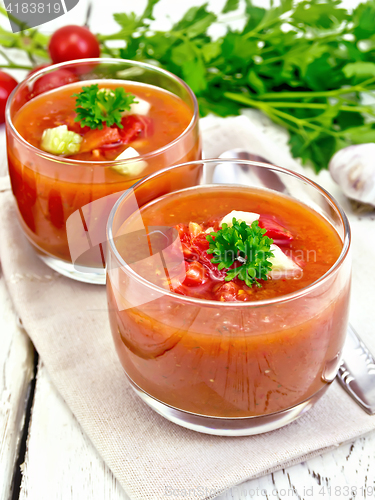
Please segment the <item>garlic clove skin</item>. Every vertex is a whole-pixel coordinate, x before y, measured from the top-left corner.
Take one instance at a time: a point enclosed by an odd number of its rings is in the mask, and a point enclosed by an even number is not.
[[[329,164],[329,170],[333,179],[341,188],[346,196],[352,199],[375,206],[375,143],[363,144],[350,146],[339,151],[333,156]]]

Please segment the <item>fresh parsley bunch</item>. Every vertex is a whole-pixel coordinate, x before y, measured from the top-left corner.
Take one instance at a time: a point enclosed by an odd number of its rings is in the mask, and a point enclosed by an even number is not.
[[[135,102],[135,96],[130,93],[126,93],[122,87],[118,87],[114,90],[106,88],[99,89],[98,83],[87,87],[82,87],[82,91],[78,94],[73,94],[76,99],[76,105],[75,109],[77,114],[75,121],[80,123],[81,127],[87,126],[93,129],[103,129],[104,122],[108,126],[116,125],[120,128],[124,128],[121,122],[122,116],[122,112],[130,110],[130,105]]]
[[[341,0],[283,0],[272,2],[268,9],[254,4],[252,0],[227,0],[220,12],[211,12],[206,2],[191,8],[167,30],[154,29],[154,10],[160,0],[147,0],[144,11],[138,15],[133,12],[114,13],[114,19],[119,26],[118,32],[98,35],[102,55],[152,63],[168,70],[185,80],[197,96],[202,117],[212,112],[221,116],[238,115],[243,108],[256,108],[287,129],[290,135],[290,145],[293,156],[314,167],[316,171],[327,168],[330,159],[336,151],[353,144],[375,142],[375,108],[373,101],[375,90],[375,0],[368,0],[349,11]],[[27,28],[22,21],[23,32],[13,33],[0,27],[0,45],[6,49],[1,67],[12,69],[33,69],[28,65],[19,65],[12,57],[12,51],[24,51],[34,66],[43,60],[48,61],[48,38],[35,28]],[[244,22],[235,30],[229,21],[239,14]],[[223,34],[217,38],[211,35],[216,24],[224,27]],[[0,15],[11,16],[0,4]]]
[[[230,228],[225,222],[219,231],[210,233],[206,238],[209,243],[209,249],[206,253],[215,255],[211,260],[212,263],[218,264],[218,269],[229,269],[226,273],[225,281],[231,281],[237,276],[250,287],[254,285],[262,287],[258,280],[268,280],[267,276],[272,268],[272,264],[268,259],[272,257],[273,253],[270,248],[273,240],[265,235],[267,230],[259,227],[258,221],[254,221],[250,226],[244,222],[237,221],[234,217]],[[236,263],[240,264],[232,269],[231,268]]]
[[[336,151],[349,145],[375,141],[375,105],[362,99],[365,94],[373,95],[375,88],[375,0],[360,3],[353,11],[347,10],[341,0],[281,0],[266,8],[254,4],[253,0],[228,0],[220,13],[210,11],[205,2],[191,8],[166,32],[152,29],[153,11],[159,0],[148,0],[144,13],[139,16],[133,13],[118,13],[113,16],[121,28],[117,33],[99,36],[103,54],[153,63],[178,75],[188,83],[198,98],[201,116],[212,112],[222,116],[239,115],[241,108],[256,108],[287,129],[290,135],[290,145],[293,156],[314,167],[316,171],[327,168],[330,159]],[[240,13],[244,23],[236,29],[230,27],[229,18]],[[218,38],[211,35],[214,24],[225,26],[224,34]],[[119,40],[126,45],[116,50],[106,45],[109,40]]]

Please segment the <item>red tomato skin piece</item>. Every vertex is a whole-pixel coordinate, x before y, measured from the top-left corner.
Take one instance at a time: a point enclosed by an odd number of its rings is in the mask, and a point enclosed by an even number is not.
[[[185,263],[186,267],[186,276],[182,284],[186,286],[197,286],[206,283],[208,279],[207,274],[202,264],[196,261],[189,263]]]
[[[278,245],[289,244],[293,239],[293,234],[284,227],[273,217],[269,217],[261,215],[259,219],[259,227],[266,229],[266,236],[273,239],[274,244]]]
[[[120,138],[119,129],[116,127],[109,127],[105,126],[102,130],[94,129],[89,131],[84,135],[83,140],[81,144],[80,153],[91,151],[95,149],[99,148],[107,144],[116,143],[120,143]]]
[[[147,137],[152,134],[152,123],[150,119],[143,116],[137,115],[127,115],[122,118],[121,123],[123,127],[119,129],[121,140],[123,144],[127,144],[135,140],[138,136]]]

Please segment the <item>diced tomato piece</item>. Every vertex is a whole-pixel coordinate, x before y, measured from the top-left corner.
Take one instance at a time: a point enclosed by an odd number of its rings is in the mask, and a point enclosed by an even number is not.
[[[55,125],[57,126],[66,124],[69,130],[82,135],[83,134],[87,134],[91,129],[87,126],[81,127],[80,123],[74,121],[75,115],[71,115],[64,117],[60,124],[60,122]]]
[[[293,234],[276,221],[275,217],[269,217],[261,215],[259,219],[259,227],[266,229],[266,236],[273,239],[274,244],[278,245],[289,244],[293,239]]]
[[[182,242],[181,244],[183,253],[185,259],[190,260],[197,260],[196,255],[196,254],[192,248],[189,245]]]
[[[139,137],[149,137],[152,133],[152,120],[146,117],[138,115],[127,115],[122,118],[121,122],[123,126],[119,131],[123,144],[127,144],[133,141]]]
[[[219,288],[215,291],[215,295],[217,299],[217,300],[224,301],[234,301],[237,299],[237,295],[239,290],[239,286],[235,283],[232,281],[228,281],[230,282],[226,282],[218,287]]]
[[[195,261],[196,262],[186,263],[186,276],[182,284],[188,286],[194,286],[201,285],[207,282],[208,278],[207,274],[203,265]]]
[[[174,227],[177,230],[183,252],[184,258],[188,260],[198,260],[196,253],[191,247],[191,237],[188,226],[184,224],[180,223]]]
[[[207,235],[205,233],[201,233],[192,239],[192,246],[197,249],[200,253],[209,249],[209,243],[206,238]]]
[[[118,127],[113,127],[113,128],[105,126],[102,130],[95,129],[88,132],[84,135],[83,140],[81,144],[80,153],[91,151],[107,144],[115,143],[121,141]]]

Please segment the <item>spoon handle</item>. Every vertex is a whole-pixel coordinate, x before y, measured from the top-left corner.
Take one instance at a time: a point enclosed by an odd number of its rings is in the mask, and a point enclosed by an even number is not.
[[[375,359],[369,350],[357,334],[351,325],[349,324],[344,348],[343,359],[339,368],[337,376],[339,382],[348,393],[368,414],[375,415]]]

